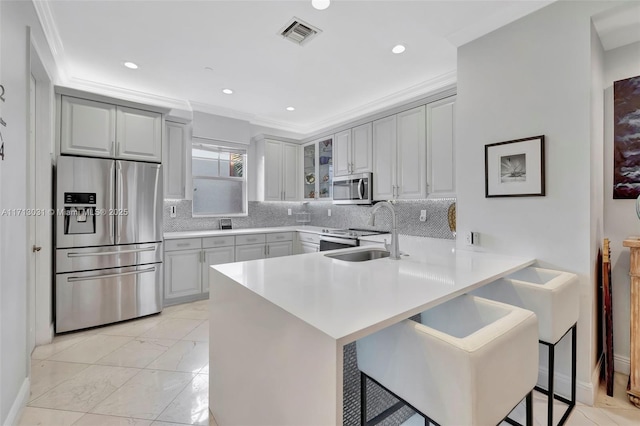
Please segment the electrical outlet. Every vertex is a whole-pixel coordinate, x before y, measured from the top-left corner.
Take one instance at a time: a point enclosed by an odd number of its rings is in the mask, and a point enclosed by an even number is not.
[[[291,216],[292,214],[292,209],[289,208],[288,211],[288,215]]]
[[[171,218],[175,218],[177,217],[176,206],[174,205],[175,206],[170,206],[170,216]]]
[[[421,222],[425,222],[427,218],[426,215],[426,210],[421,210],[420,213],[419,219]]]
[[[328,217],[331,217],[331,209],[328,209]]]
[[[466,232],[465,235],[465,241],[466,245],[471,246],[479,246],[480,244],[480,233],[476,232]]]

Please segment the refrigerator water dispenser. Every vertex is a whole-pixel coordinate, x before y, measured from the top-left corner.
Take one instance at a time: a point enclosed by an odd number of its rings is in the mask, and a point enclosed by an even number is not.
[[[95,234],[96,230],[96,223],[95,219],[96,215],[96,193],[68,193],[64,192],[64,234]]]

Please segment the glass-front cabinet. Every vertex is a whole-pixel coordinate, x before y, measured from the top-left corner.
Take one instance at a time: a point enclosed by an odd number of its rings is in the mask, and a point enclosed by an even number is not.
[[[303,183],[303,200],[332,200],[333,162],[333,137],[328,137],[303,145],[302,153],[302,165],[303,171],[302,175]]]

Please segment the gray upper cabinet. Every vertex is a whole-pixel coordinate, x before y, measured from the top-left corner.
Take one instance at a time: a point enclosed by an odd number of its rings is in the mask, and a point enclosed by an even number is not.
[[[162,146],[161,140],[162,128],[162,117],[161,113],[120,106],[104,102],[61,95],[60,152],[66,154],[160,162]]]
[[[116,127],[116,106],[109,104],[74,97],[62,96],[61,105],[61,127],[60,131],[61,143],[60,149],[62,154],[72,154],[102,157],[114,157],[115,151]]]
[[[363,173],[372,171],[372,123],[367,123],[351,129],[351,142],[352,146],[351,151],[351,173]]]
[[[372,171],[372,123],[368,123],[334,134],[334,172],[335,176],[341,176]]]
[[[373,200],[404,199],[426,198],[426,135],[425,131],[426,123],[425,106],[421,106],[373,122],[373,159],[374,169]]]
[[[118,106],[117,111],[116,128],[117,132],[116,145],[116,157],[123,159],[159,162],[161,161],[161,151],[162,117],[159,113],[120,106]]]
[[[258,141],[256,147],[256,156],[258,164],[256,176],[256,183],[257,197],[258,201],[293,201],[298,200],[298,168],[299,146],[294,144],[279,141],[262,139]]]
[[[455,195],[455,168],[454,145],[455,111],[455,97],[450,97],[427,105],[427,141],[428,151],[427,155],[428,163],[428,190],[429,194],[441,196],[451,196]]]
[[[405,199],[425,198],[427,194],[426,185],[426,121],[425,106],[422,106],[397,114],[397,179],[396,198]]]
[[[166,127],[163,156],[165,198],[170,199],[185,199],[186,174],[185,172],[188,136],[188,126],[184,124],[166,121]]]

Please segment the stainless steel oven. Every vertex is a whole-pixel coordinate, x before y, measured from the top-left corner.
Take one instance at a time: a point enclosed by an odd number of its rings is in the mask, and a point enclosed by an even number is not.
[[[380,231],[361,229],[325,229],[320,237],[320,251],[324,251],[354,247],[360,246],[359,238],[364,236],[375,235],[385,233]]]
[[[348,248],[358,246],[358,240],[352,238],[338,237],[323,235],[322,234],[320,238],[320,242],[319,251],[325,251],[339,249]]]
[[[372,202],[372,173],[364,173],[362,174],[334,177],[333,182],[333,204],[359,204],[370,205]]]

